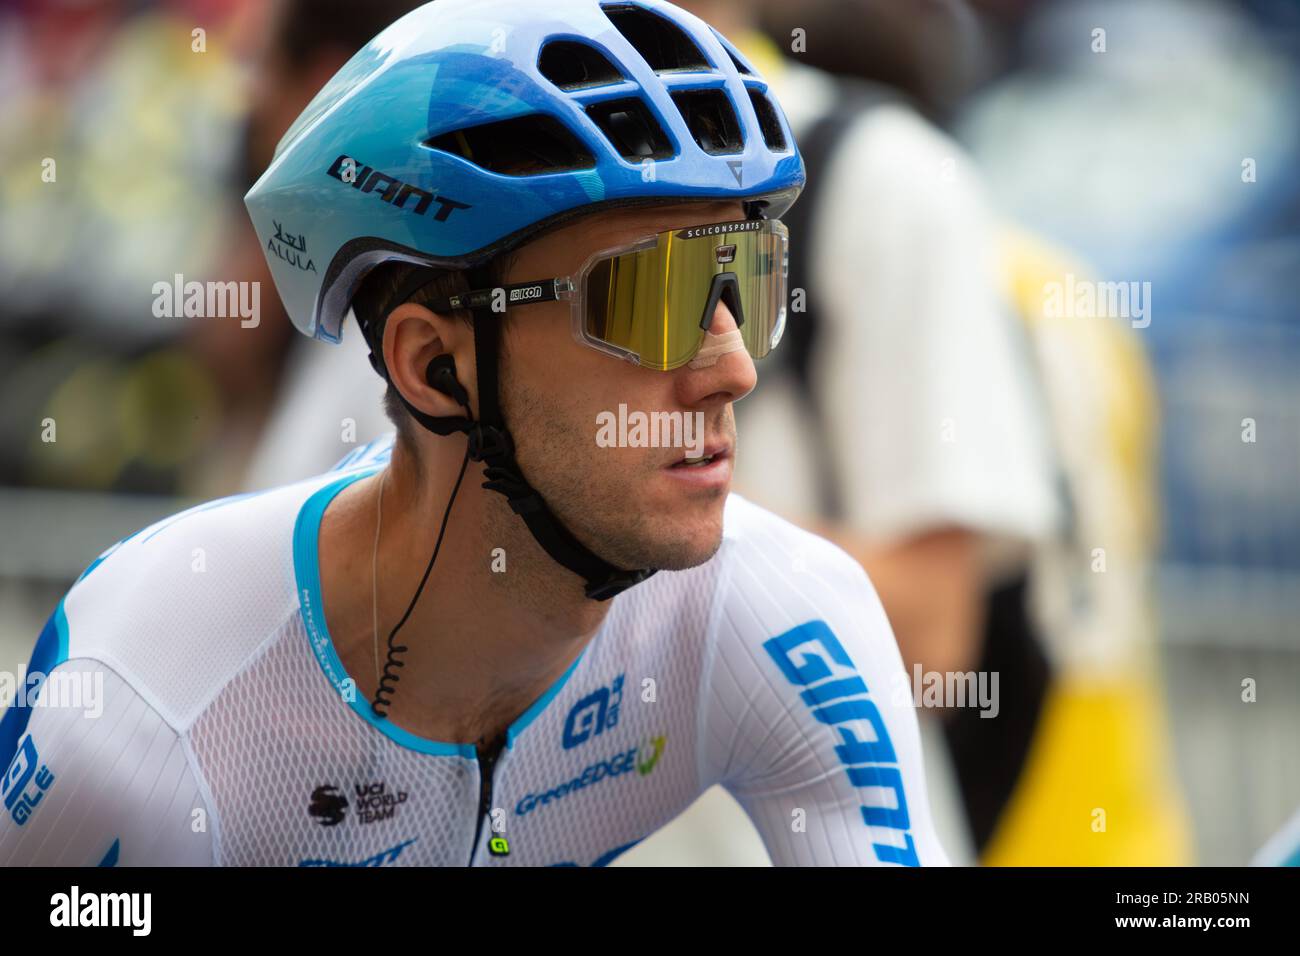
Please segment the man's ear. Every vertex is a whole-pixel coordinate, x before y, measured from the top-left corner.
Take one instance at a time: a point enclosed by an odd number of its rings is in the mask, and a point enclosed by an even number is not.
[[[388,367],[390,380],[407,401],[418,410],[434,417],[462,417],[472,400],[474,384],[473,343],[469,326],[455,317],[434,312],[425,306],[404,302],[390,313],[384,329],[383,342],[384,360]],[[442,377],[442,389],[433,374],[441,366],[451,378]],[[449,389],[453,382],[460,391],[460,395]]]

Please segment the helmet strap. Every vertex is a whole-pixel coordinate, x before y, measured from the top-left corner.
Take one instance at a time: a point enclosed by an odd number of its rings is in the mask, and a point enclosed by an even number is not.
[[[483,487],[503,495],[514,513],[523,520],[533,537],[552,559],[585,580],[584,594],[591,600],[606,600],[653,575],[654,569],[623,570],[604,560],[578,541],[555,516],[541,496],[526,480],[515,458],[513,441],[505,424],[499,403],[500,316],[487,308],[472,309],[480,408],[477,421],[463,416],[432,416],[412,406],[399,389],[397,396],[415,421],[432,433],[444,436],[459,432],[468,435],[468,458],[485,463]],[[381,349],[370,328],[362,328],[370,347],[369,363],[382,378],[389,380]],[[402,301],[418,290],[421,283],[413,281],[396,301]]]
[[[566,529],[523,475],[515,458],[513,442],[504,422],[499,404],[498,375],[499,361],[500,317],[489,309],[478,309],[473,312],[479,404],[479,419],[468,427],[469,455],[473,460],[486,462],[484,487],[504,495],[512,510],[522,519],[537,542],[553,560],[582,577],[586,583],[583,591],[590,600],[606,600],[653,575],[655,569],[623,570],[609,563],[582,544]]]

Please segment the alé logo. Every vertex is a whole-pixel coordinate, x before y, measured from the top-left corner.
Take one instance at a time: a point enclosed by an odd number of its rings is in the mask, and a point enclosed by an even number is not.
[[[45,764],[41,764],[31,734],[26,734],[0,783],[0,794],[5,810],[10,813],[15,823],[20,826],[24,825],[54,781],[54,776]]]
[[[601,734],[617,725],[623,694],[625,674],[620,674],[610,685],[602,687],[579,700],[568,713],[563,730],[563,749],[572,749]]]

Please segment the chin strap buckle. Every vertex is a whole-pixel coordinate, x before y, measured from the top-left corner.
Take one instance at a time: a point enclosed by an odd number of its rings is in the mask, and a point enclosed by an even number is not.
[[[494,426],[475,423],[468,431],[468,450],[471,460],[478,462],[504,455],[513,462],[514,450],[512,441],[508,432]]]
[[[655,569],[643,569],[631,571],[620,571],[613,574],[604,581],[598,584],[588,583],[584,589],[585,596],[589,599],[599,601],[604,601],[643,581],[655,573]]]

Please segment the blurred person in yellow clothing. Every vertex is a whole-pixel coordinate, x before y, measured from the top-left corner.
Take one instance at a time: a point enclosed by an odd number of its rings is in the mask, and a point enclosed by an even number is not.
[[[1149,366],[1128,319],[1083,315],[1060,300],[1067,288],[1087,288],[1093,281],[1085,266],[1033,236],[1008,227],[1002,236],[1000,256],[1009,299],[1027,325],[1035,350],[1071,505],[1070,531],[1041,545],[1035,556],[1032,608],[1053,666],[1053,677],[1022,777],[981,860],[990,865],[1187,865],[1193,862],[1189,822],[1173,773],[1155,646],[1156,612],[1152,598],[1152,572],[1158,537],[1154,458],[1157,430],[1157,400]]]
[[[985,719],[974,707],[940,709],[970,843],[967,861],[996,865],[1173,865],[1191,862],[1185,814],[1170,772],[1162,707],[1151,658],[1153,634],[1148,577],[1154,537],[1150,483],[1154,404],[1144,359],[1127,329],[1102,319],[1054,319],[1044,310],[1047,283],[1064,280],[1063,260],[1024,235],[1002,231],[962,151],[889,90],[861,86],[850,96],[842,83],[789,57],[752,29],[743,6],[700,3],[691,9],[726,33],[782,98],[808,163],[811,198],[791,214],[791,289],[801,284],[795,259],[804,254],[809,312],[792,307],[787,356],[803,354],[804,367],[740,406],[750,470],[738,470],[738,490],[833,539],[862,562],[885,603],[909,667],[924,673],[1000,672],[1003,719]],[[686,846],[708,847],[708,862],[761,863],[754,841],[727,832],[737,813],[706,796],[703,807],[628,855],[627,863],[656,862],[656,839],[678,859]],[[871,51],[860,27],[837,10],[838,42]],[[947,409],[953,409],[961,440],[937,443]],[[806,43],[833,42],[810,17]],[[796,342],[814,310],[817,341]],[[955,861],[961,858],[949,819],[944,839]]]

